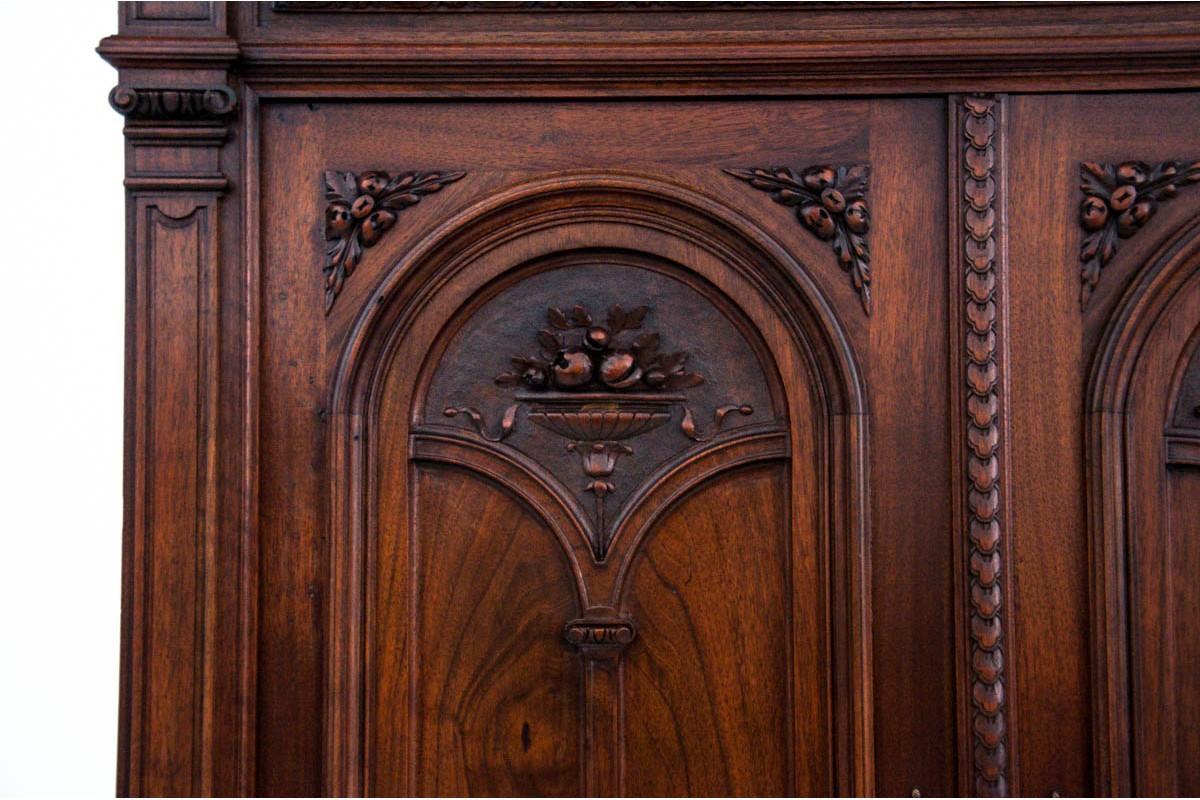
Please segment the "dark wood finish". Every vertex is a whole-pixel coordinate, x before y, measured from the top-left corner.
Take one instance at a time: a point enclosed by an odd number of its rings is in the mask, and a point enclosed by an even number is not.
[[[1195,794],[1200,634],[1189,589],[1200,557],[1200,191],[1193,190],[1200,156],[1200,7],[1195,4],[405,3],[133,3],[119,5],[119,32],[99,47],[120,74],[109,101],[125,120],[128,201],[126,483],[119,793],[125,795],[392,795]]]

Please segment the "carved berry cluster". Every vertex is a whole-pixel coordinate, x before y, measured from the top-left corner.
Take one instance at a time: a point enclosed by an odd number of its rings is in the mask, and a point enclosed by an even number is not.
[[[799,173],[787,167],[739,169],[724,169],[726,173],[746,181],[755,188],[768,192],[776,202],[796,209],[796,214],[801,223],[821,240],[830,242],[841,267],[848,272],[865,310],[869,315],[871,306],[870,283],[870,255],[866,237],[871,222],[865,196],[868,188],[869,165],[816,166],[805,169]]]
[[[1162,162],[1152,167],[1145,162],[1130,161],[1115,165],[1084,161],[1081,165],[1081,188],[1085,195],[1080,211],[1080,223],[1087,232],[1081,248],[1082,273],[1081,308],[1086,306],[1099,279],[1102,269],[1117,252],[1118,239],[1129,239],[1155,214],[1159,202],[1175,196],[1180,184],[1200,181],[1200,161],[1183,167],[1176,161]]]
[[[344,283],[360,262],[364,248],[374,246],[386,231],[394,225],[399,211],[420,201],[422,196],[438,191],[445,185],[464,177],[464,172],[406,172],[392,177],[387,172],[371,171],[357,175],[347,172],[326,171],[326,198],[330,201],[325,214],[325,237],[328,243],[325,268],[326,284],[325,310],[330,310]]]
[[[541,351],[538,356],[516,356],[511,359],[513,369],[495,377],[495,383],[506,386],[521,385],[534,390],[555,389],[569,391],[590,389],[626,390],[638,387],[675,390],[698,385],[704,381],[703,375],[684,370],[688,356],[687,352],[659,353],[660,337],[654,332],[641,333],[627,345],[620,343],[621,333],[641,329],[648,308],[641,306],[626,311],[619,304],[612,307],[603,323],[597,322],[583,305],[576,305],[568,312],[552,306],[547,313],[549,328],[538,332],[536,339]]]

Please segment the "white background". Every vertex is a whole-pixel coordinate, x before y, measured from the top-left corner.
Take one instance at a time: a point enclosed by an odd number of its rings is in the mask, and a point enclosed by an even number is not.
[[[120,590],[124,274],[121,118],[106,105],[117,73],[94,53],[101,37],[117,32],[117,6],[110,0],[74,3],[5,3],[0,9],[0,27],[5,33],[0,58],[8,84],[0,124],[0,167],[3,245],[0,255],[0,691],[0,795],[80,794],[111,797],[115,790]]]

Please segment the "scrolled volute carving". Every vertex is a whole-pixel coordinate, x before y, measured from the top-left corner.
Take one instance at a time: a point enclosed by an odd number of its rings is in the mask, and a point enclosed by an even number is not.
[[[818,238],[830,243],[840,265],[849,275],[866,313],[871,313],[871,281],[870,254],[866,236],[870,227],[870,216],[866,200],[870,170],[869,164],[836,166],[812,166],[797,172],[790,167],[780,166],[767,168],[723,169],[726,173],[745,181],[755,188],[768,193],[775,202],[793,208],[799,221]]]
[[[1156,212],[1160,203],[1174,197],[1182,186],[1200,181],[1200,161],[1184,164],[1178,161],[1165,161],[1152,166],[1146,162],[1128,161],[1116,165],[1085,161],[1080,166],[1081,188],[1085,196],[1080,206],[1080,223],[1085,232],[1080,255],[1082,263],[1080,305],[1085,309],[1099,280],[1103,268],[1116,255],[1119,239],[1131,239]]]
[[[632,620],[618,615],[613,608],[602,607],[590,608],[583,618],[569,621],[564,627],[563,634],[567,643],[579,649],[584,655],[594,658],[616,658],[636,637],[636,629]]]
[[[209,119],[220,119],[228,116],[236,110],[237,100],[235,92],[228,86],[189,88],[143,88],[118,85],[110,91],[109,102],[114,110],[129,119],[155,121],[197,121]]]
[[[360,263],[364,249],[374,246],[396,222],[400,211],[418,203],[424,197],[465,176],[465,172],[405,172],[393,176],[381,171],[368,171],[357,175],[351,172],[325,171],[326,200],[330,201],[325,211],[326,262],[323,269],[325,276],[325,313],[329,313],[346,280]]]

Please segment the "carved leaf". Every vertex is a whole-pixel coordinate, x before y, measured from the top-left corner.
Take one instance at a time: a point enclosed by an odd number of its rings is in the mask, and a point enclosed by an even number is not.
[[[646,333],[638,336],[632,344],[631,348],[635,355],[639,367],[645,369],[651,365],[657,357],[658,347],[661,339],[657,333]]]
[[[573,308],[570,315],[571,323],[576,327],[583,327],[590,326],[593,320],[591,314],[581,305],[576,304]]]
[[[556,307],[550,307],[547,312],[547,317],[548,321],[552,326],[561,330],[569,330],[572,326],[563,311]]]
[[[609,310],[606,321],[610,331],[614,334],[624,330],[626,315],[622,307],[618,304],[611,307]]]
[[[547,330],[541,330],[537,335],[537,340],[547,358],[552,360],[562,348],[562,343],[559,337],[553,333]]]
[[[849,200],[858,199],[866,194],[869,181],[870,167],[866,164],[857,164],[838,168],[838,178],[836,188]]]
[[[342,201],[348,203],[352,203],[356,196],[357,192],[355,176],[351,173],[334,171],[325,171],[326,199],[332,201]]]
[[[694,387],[704,382],[704,377],[698,374],[680,371],[670,375],[667,380],[667,386],[669,389],[676,390]]]

